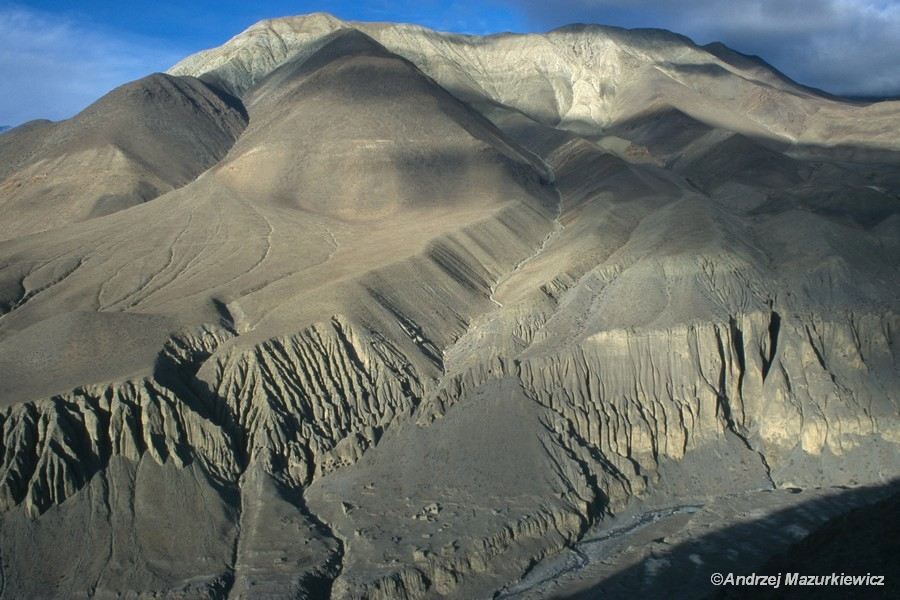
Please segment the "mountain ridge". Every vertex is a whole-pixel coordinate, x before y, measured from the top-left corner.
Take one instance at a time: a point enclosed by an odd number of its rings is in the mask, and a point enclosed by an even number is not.
[[[794,82],[765,64],[755,63],[752,71],[743,71],[683,36],[662,30],[633,30],[591,25],[572,26],[541,34],[505,34],[499,38],[439,33],[420,26],[340,21],[328,14],[265,20],[252,26],[217,49],[200,52],[177,63],[169,73],[224,78],[221,83],[239,95],[248,83],[288,56],[308,53],[327,32],[349,25],[371,35],[399,55],[404,56],[464,101],[489,100],[508,105],[544,122],[577,131],[582,120],[587,127],[605,127],[628,116],[633,94],[638,93],[641,106],[653,99],[641,86],[659,87],[657,67],[670,71],[664,81],[673,86],[666,101],[679,103],[688,111],[718,98],[731,104],[701,118],[720,118],[731,129],[795,143],[852,143],[866,137],[869,145],[877,139],[871,133],[887,127],[894,132],[899,105],[888,102],[856,117],[851,108],[866,109],[855,104],[828,97]],[[666,61],[689,68],[705,66],[723,68],[730,79],[724,87],[693,83],[664,66]],[[771,92],[762,97],[741,89],[741,78],[771,86]],[[516,56],[532,56],[539,64],[520,72]],[[652,69],[629,79],[620,73],[625,64],[629,70],[642,65]],[[884,136],[879,146],[896,150],[896,136]],[[516,74],[516,80],[505,83],[496,79],[503,70]],[[744,113],[741,121],[723,116],[731,112]],[[784,128],[784,112],[797,124]],[[490,86],[482,90],[479,78],[491,81]],[[693,95],[699,92],[709,97],[703,102]],[[666,47],[678,52],[671,56],[665,55]],[[596,70],[596,75],[584,75],[585,69]],[[869,120],[877,120],[878,125],[863,125]],[[617,102],[618,95],[625,95],[628,100]],[[586,113],[579,103],[592,106]],[[549,88],[542,81],[554,82]],[[253,53],[265,49],[265,55]],[[833,140],[831,132],[840,132]]]
[[[0,200],[7,228],[24,222],[0,247],[0,597],[171,596],[212,598],[309,597],[393,599],[628,595],[622,584],[639,578],[642,594],[665,597],[668,581],[690,582],[696,597],[710,596],[709,569],[728,560],[760,565],[826,520],[892,494],[900,471],[900,279],[900,175],[894,106],[855,106],[818,97],[765,71],[748,73],[674,37],[589,30],[478,39],[392,24],[349,25],[325,14],[261,22],[215,50],[185,59],[175,71],[126,84],[65,123],[36,122],[0,137]],[[168,183],[147,196],[94,214],[95,188],[128,182],[133,165]],[[119,149],[129,162],[106,160],[106,148]],[[728,541],[729,531],[747,532],[745,542]]]
[[[0,141],[0,176],[4,190],[1,206],[11,215],[0,227],[0,239],[8,239],[109,213],[144,202],[184,185],[221,159],[246,125],[246,115],[233,99],[196,79],[154,74],[115,89],[70,119],[58,122],[34,121],[8,131]],[[82,175],[93,170],[93,179],[87,182]]]

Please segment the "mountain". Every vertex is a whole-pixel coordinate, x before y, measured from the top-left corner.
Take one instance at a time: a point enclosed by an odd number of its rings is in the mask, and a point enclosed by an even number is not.
[[[246,118],[236,100],[194,79],[155,74],[114,90],[71,119],[61,122],[33,121],[11,130],[0,139],[0,176],[3,180],[2,207],[8,216],[0,228],[0,239],[8,239],[111,213],[146,201],[185,184],[222,158],[246,125]]]
[[[668,106],[731,130],[798,144],[860,144],[897,149],[896,125],[900,102],[864,105],[837,101],[797,84],[762,63],[723,49],[722,45],[698,46],[685,37],[661,30],[630,30],[592,25],[573,25],[542,34],[517,35],[503,34],[481,37],[437,33],[418,26],[368,23],[346,23],[325,14],[262,21],[219,47],[188,57],[170,69],[170,74],[201,76],[239,95],[288,58],[308,56],[334,31],[350,25],[374,38],[391,51],[408,59],[447,90],[467,102],[495,101],[541,122],[577,131],[602,129],[647,110]]]
[[[712,596],[708,567],[728,554],[708,531],[752,530],[759,538],[733,549],[750,570],[799,541],[742,525],[747,519],[802,520],[809,527],[897,493],[888,483],[900,474],[900,371],[896,351],[900,249],[900,104],[846,102],[797,85],[759,60],[662,31],[576,25],[539,35],[459,36],[406,25],[354,23],[319,14],[261,22],[221,46],[187,58],[173,68],[119,88],[67,122],[30,122],[0,137],[0,200],[5,212],[0,258],[0,597],[93,596],[431,598],[567,596],[586,590],[613,598],[639,569],[646,593],[663,593],[653,581],[703,581],[691,594]],[[688,543],[690,560],[660,559],[651,551],[659,531]]]

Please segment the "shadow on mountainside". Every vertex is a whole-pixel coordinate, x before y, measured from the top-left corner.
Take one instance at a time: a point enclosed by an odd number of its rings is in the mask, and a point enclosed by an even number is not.
[[[722,528],[671,547],[663,546],[635,564],[583,591],[554,597],[567,600],[646,598],[698,599],[767,598],[896,598],[900,588],[898,581],[900,556],[900,479],[883,485],[858,488],[804,502],[757,519]],[[741,575],[776,575],[785,572],[797,572],[804,575],[842,574],[885,576],[885,587],[786,587],[782,584],[778,590],[759,587],[715,588],[709,580],[714,573]]]

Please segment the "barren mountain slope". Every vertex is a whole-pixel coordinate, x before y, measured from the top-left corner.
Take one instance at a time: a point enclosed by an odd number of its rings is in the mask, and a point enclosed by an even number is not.
[[[439,374],[440,352],[433,343],[446,344],[463,330],[472,314],[489,309],[489,282],[536,249],[550,228],[555,199],[526,155],[507,143],[491,124],[360,33],[340,34],[310,61],[285,66],[257,88],[257,99],[248,103],[251,125],[224,161],[192,184],[137,207],[44,234],[3,242],[7,313],[2,316],[4,385],[4,497],[8,506],[22,505],[33,518],[48,509],[68,523],[81,508],[92,512],[109,486],[123,490],[122,503],[138,503],[157,483],[142,484],[144,459],[162,463],[148,472],[180,489],[173,465],[191,465],[216,481],[181,490],[189,503],[196,494],[223,494],[224,512],[252,518],[256,494],[280,495],[279,484],[295,488],[373,442],[395,415],[412,409],[425,379]],[[160,579],[137,574],[110,576],[110,564],[98,564],[96,573],[62,559],[56,563],[60,594],[78,593],[95,584],[92,577],[112,577],[106,589],[156,589],[162,579],[174,587],[195,562],[173,561]],[[12,595],[42,588],[47,582],[27,576],[29,562],[6,565],[6,589]],[[115,539],[137,526],[106,510],[98,526]],[[236,577],[233,557],[217,566],[203,585],[212,589]],[[200,532],[194,538],[211,540],[220,556],[231,557],[229,536]],[[143,539],[128,550],[152,562],[160,548]],[[235,484],[244,472],[260,481],[242,500]],[[315,523],[289,501],[283,509],[316,532]],[[287,350],[291,363],[279,376],[270,361]],[[222,342],[240,334],[234,342],[223,345],[195,380],[194,371]],[[3,559],[30,561],[29,554],[6,549]],[[242,544],[252,542],[252,527],[241,520]],[[260,169],[266,162],[284,166],[269,177]],[[215,393],[233,386],[228,406]],[[346,165],[341,173],[327,173],[329,161]],[[325,549],[312,567],[332,564]],[[420,323],[436,331],[423,339]],[[270,386],[290,386],[273,396]],[[310,164],[309,170],[292,170],[294,164]],[[258,510],[275,510],[267,499]],[[33,349],[20,353],[23,338]]]
[[[224,597],[432,598],[529,597],[602,588],[635,558],[630,550],[593,557],[579,548],[594,537],[625,549],[644,523],[701,511],[686,536],[801,504],[791,489],[883,484],[900,475],[900,370],[895,346],[900,317],[900,162],[894,149],[900,125],[890,102],[865,107],[818,96],[754,62],[748,65],[717,48],[714,55],[671,33],[572,27],[542,36],[455,37],[408,26],[342,23],[324,15],[260,23],[222,47],[187,59],[172,69],[231,91],[249,124],[224,157],[185,186],[125,210],[0,243],[0,502],[2,597],[105,595]],[[877,498],[863,493],[829,504],[826,518]],[[59,539],[79,539],[86,527],[92,534],[75,553]],[[691,559],[680,570],[706,568]]]
[[[372,36],[392,51],[410,60],[452,93],[468,102],[489,99],[516,109],[541,122],[586,134],[658,105],[670,105],[699,118],[747,134],[815,145],[861,144],[872,147],[897,149],[896,123],[900,115],[900,102],[853,104],[820,96],[755,61],[735,60],[736,53],[697,46],[687,38],[662,30],[631,30],[589,25],[568,26],[545,34],[473,36],[439,33],[418,26],[370,23],[345,23],[326,13],[262,21],[219,47],[190,56],[170,69],[171,74],[198,76],[215,82],[238,95],[290,57],[310,55],[333,31],[350,25]]]
[[[0,230],[0,239],[8,239],[111,213],[148,200],[187,183],[222,158],[246,125],[246,116],[236,99],[193,78],[155,74],[114,90],[71,119],[57,123],[35,121],[13,129],[0,139],[0,206],[5,214]]]

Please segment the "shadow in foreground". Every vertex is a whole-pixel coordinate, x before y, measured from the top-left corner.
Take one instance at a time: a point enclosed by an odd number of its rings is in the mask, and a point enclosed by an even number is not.
[[[900,598],[900,479],[884,485],[853,489],[801,503],[754,520],[721,528],[688,541],[653,552],[639,562],[583,591],[555,597],[567,600],[651,598],[729,600],[735,599],[846,598]],[[815,586],[785,585],[785,572],[806,575],[884,575],[884,586],[859,586],[837,585]],[[710,582],[714,573],[741,575],[781,575],[779,589],[763,586],[715,586]],[[807,536],[801,524],[808,530],[811,522],[819,524]]]

